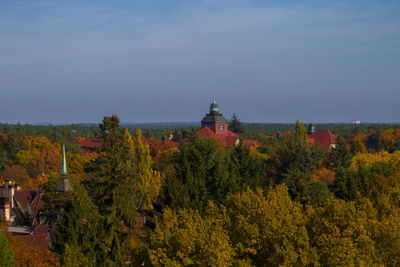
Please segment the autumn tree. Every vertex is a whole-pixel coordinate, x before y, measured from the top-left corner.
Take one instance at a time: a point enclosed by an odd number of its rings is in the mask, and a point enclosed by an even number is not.
[[[24,142],[26,149],[20,150],[16,156],[19,163],[27,169],[31,177],[35,177],[39,174],[54,174],[58,173],[61,167],[61,147],[59,143],[53,143],[46,137],[38,137],[34,138],[27,138]]]
[[[140,128],[137,130],[135,137],[133,140],[127,129],[125,129],[124,136],[124,141],[129,147],[129,157],[126,163],[127,167],[128,173],[134,180],[133,185],[135,192],[136,199],[135,202],[138,208],[146,210],[153,209],[153,203],[158,195],[162,184],[161,174],[159,172],[152,169],[152,160],[150,154],[149,145],[143,141]]]
[[[295,129],[295,138],[297,144],[307,147],[309,146],[307,131],[303,123],[300,123],[298,119],[296,122]]]
[[[156,219],[156,226],[154,231],[148,231],[144,240],[145,244],[139,249],[144,250],[143,257],[138,257],[134,254],[137,266],[144,262],[153,266],[234,266],[234,251],[230,245],[228,232],[224,227],[224,221],[218,216],[209,216],[201,217],[197,210],[181,210],[176,212],[168,208],[166,208],[161,216]]]
[[[248,191],[229,196],[223,204],[223,209],[228,218],[230,239],[239,259],[246,261],[250,261],[253,265],[259,266],[263,265],[274,266],[303,266],[316,264],[317,260],[317,255],[315,250],[311,247],[306,227],[307,219],[300,204],[292,201],[288,193],[288,188],[284,185],[279,185],[269,191],[266,198],[261,190],[255,191],[248,190]]]
[[[15,266],[15,262],[13,253],[10,249],[8,245],[8,241],[1,231],[0,232],[0,266],[8,267],[12,267]]]
[[[28,173],[24,167],[20,165],[13,165],[11,166],[5,166],[5,168],[2,174],[2,180],[10,180],[14,182],[15,184],[24,185],[31,179]]]

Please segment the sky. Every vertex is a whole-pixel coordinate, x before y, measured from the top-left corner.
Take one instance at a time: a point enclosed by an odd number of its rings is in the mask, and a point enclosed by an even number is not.
[[[293,122],[297,119],[306,122],[400,122],[400,0],[351,0],[341,1],[319,0],[312,1],[266,0],[127,0],[123,1],[95,0],[72,0],[64,1],[42,0],[0,0],[0,123],[37,123],[41,122],[66,123],[100,122],[105,115],[117,114],[123,122],[171,122],[200,121],[208,110],[214,93],[223,115],[229,119],[234,111],[243,122]]]

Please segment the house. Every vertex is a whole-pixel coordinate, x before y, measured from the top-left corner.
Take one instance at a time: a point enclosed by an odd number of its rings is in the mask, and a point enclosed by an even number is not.
[[[311,123],[308,127],[308,138],[310,146],[316,146],[322,149],[327,150],[328,150],[335,147],[337,139],[335,135],[334,135],[328,131],[315,131],[315,127]]]
[[[199,136],[203,138],[215,138],[220,146],[233,146],[239,144],[239,139],[238,135],[228,130],[228,122],[225,118],[222,113],[219,112],[219,107],[214,98],[212,104],[211,102],[209,113],[202,119],[201,124],[201,128],[198,132]]]

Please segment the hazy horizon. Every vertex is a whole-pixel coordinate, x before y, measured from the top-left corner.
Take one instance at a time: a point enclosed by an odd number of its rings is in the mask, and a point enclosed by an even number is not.
[[[292,123],[296,120],[319,123],[340,122],[349,123],[353,121],[387,123],[399,121],[400,77],[400,1],[355,0],[351,1],[302,1],[208,0],[197,1],[125,0],[116,2],[87,0],[55,1],[48,0],[22,1],[2,0],[0,6],[0,123],[99,123],[105,115],[117,114],[122,121],[139,123],[154,122],[200,121],[208,109],[214,93],[222,113],[228,120],[235,111],[243,122],[272,122]]]

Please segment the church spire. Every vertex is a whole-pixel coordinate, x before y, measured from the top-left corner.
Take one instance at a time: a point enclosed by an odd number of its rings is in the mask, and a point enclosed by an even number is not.
[[[66,157],[65,152],[65,146],[63,143],[62,148],[62,168],[61,173],[62,175],[66,175],[67,173]]]
[[[57,192],[61,192],[65,193],[66,192],[73,191],[73,189],[71,185],[69,180],[68,180],[66,160],[65,150],[65,146],[63,143],[62,148],[62,161],[61,178],[57,186],[56,191]]]

